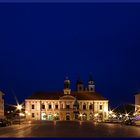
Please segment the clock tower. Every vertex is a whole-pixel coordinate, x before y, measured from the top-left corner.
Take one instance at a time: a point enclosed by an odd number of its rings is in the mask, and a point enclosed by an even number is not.
[[[95,87],[92,75],[90,73],[88,83],[88,91],[93,92],[95,92]]]
[[[70,95],[71,90],[70,87],[70,81],[67,76],[64,81],[64,94],[66,95]]]

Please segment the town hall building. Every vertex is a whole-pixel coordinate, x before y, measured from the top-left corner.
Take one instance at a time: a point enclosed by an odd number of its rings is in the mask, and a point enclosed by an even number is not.
[[[97,120],[103,121],[108,119],[108,100],[104,97],[95,91],[95,87],[94,82],[92,77],[91,75],[88,81],[88,86],[89,87],[85,88],[83,82],[80,78],[77,80],[76,87],[76,91],[71,91],[70,85],[70,81],[67,77],[64,81],[64,87],[63,91],[49,92],[37,92],[32,95],[25,100],[25,107],[26,119],[31,120],[94,120],[92,121]]]

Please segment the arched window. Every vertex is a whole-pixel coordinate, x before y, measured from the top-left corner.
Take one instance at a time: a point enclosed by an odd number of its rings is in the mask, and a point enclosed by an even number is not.
[[[56,103],[55,108],[56,109],[58,109],[58,105]]]
[[[89,106],[90,111],[92,108],[93,110],[93,105],[91,103]]]
[[[86,104],[83,105],[83,110],[86,110]]]
[[[52,107],[50,103],[48,107],[50,109],[52,109]]]
[[[42,105],[42,109],[45,109],[45,105],[43,103]]]

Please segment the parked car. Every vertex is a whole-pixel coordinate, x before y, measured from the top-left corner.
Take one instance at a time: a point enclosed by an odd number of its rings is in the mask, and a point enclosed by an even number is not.
[[[123,123],[127,125],[136,125],[134,120],[130,119],[126,120],[123,122]]]
[[[0,119],[0,127],[8,126],[12,124],[12,122],[10,120],[6,119]]]

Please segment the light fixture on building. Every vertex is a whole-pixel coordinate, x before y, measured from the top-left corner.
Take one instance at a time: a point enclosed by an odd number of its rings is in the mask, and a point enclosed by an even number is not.
[[[78,115],[81,117],[82,117],[82,114]]]
[[[32,113],[28,113],[29,117],[31,114]]]
[[[98,113],[97,113],[93,116],[97,117],[98,115]]]

